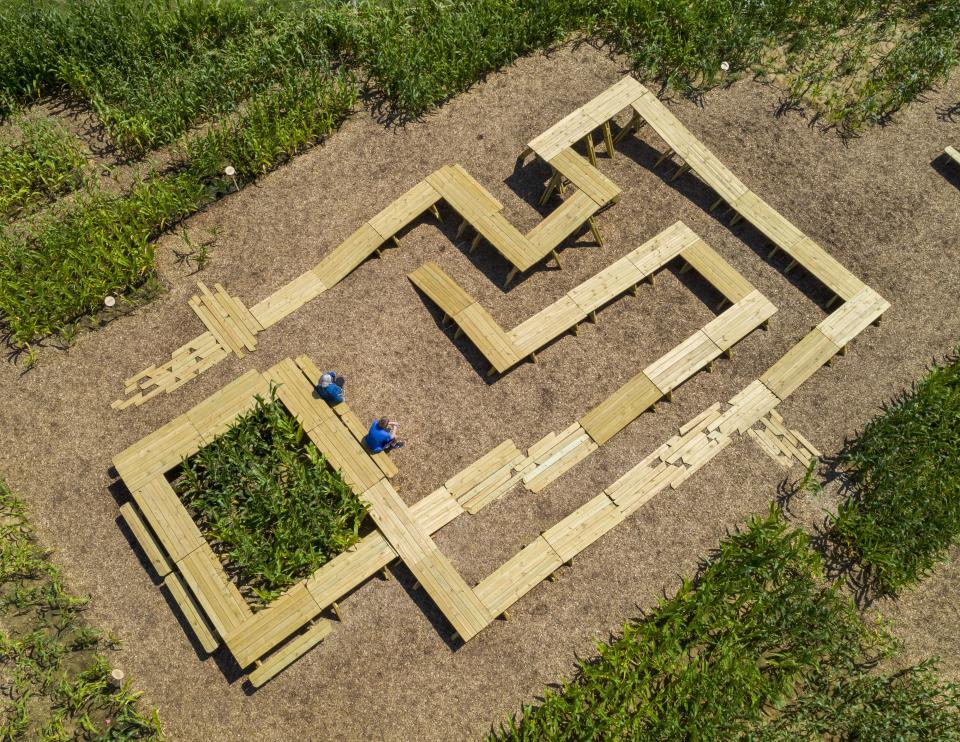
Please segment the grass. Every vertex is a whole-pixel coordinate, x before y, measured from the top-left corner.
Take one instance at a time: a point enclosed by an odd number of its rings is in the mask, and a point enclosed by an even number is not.
[[[47,218],[26,238],[17,229],[0,239],[0,314],[9,339],[22,350],[53,333],[70,334],[73,322],[98,310],[105,292],[129,295],[152,272],[152,247],[146,245],[166,227],[232,189],[221,168],[232,164],[245,184],[330,134],[351,111],[364,78],[390,118],[414,119],[522,55],[577,36],[627,55],[640,74],[693,97],[744,74],[775,76],[785,89],[784,106],[815,105],[825,123],[851,135],[880,122],[945,79],[958,62],[960,0],[607,0],[358,0],[357,5],[331,0],[8,0],[0,6],[0,120],[43,97],[58,96],[95,112],[111,141],[125,157],[136,159],[163,145],[183,154],[174,167],[180,177],[152,173],[123,197],[88,196],[60,217]],[[20,174],[48,168],[40,152],[11,166]],[[67,187],[67,180],[27,189],[47,199]],[[111,232],[113,213],[123,220],[116,242]],[[22,192],[22,186],[0,186],[0,208],[4,190]]]
[[[79,319],[101,309],[105,296],[126,294],[141,286],[153,276],[154,239],[166,228],[192,212],[208,199],[204,184],[183,173],[140,182],[127,194],[118,195],[96,190],[83,193],[61,213],[45,214],[33,224],[27,234],[14,233],[0,234],[0,313],[3,331],[11,345],[22,348],[53,333],[63,330]]]
[[[841,452],[840,463],[846,470],[853,489],[830,524],[833,537],[867,565],[881,590],[892,593],[923,578],[946,554],[949,547],[960,539],[960,360],[955,356],[932,368],[928,375],[886,407],[883,413],[869,422],[861,434]]]
[[[754,517],[745,529],[727,536],[694,581],[684,580],[678,592],[639,620],[625,624],[621,638],[598,645],[599,657],[581,664],[577,676],[556,690],[548,690],[539,706],[525,706],[518,720],[510,720],[491,736],[496,739],[736,739],[790,740],[835,737],[849,739],[960,739],[960,686],[939,683],[929,662],[889,676],[868,670],[895,650],[893,640],[881,627],[864,625],[851,601],[840,594],[838,586],[824,581],[821,559],[810,548],[805,533],[790,528],[776,509],[765,517]]]
[[[12,141],[9,135],[0,140],[0,220],[8,220],[79,185],[82,180],[82,170],[87,164],[85,153],[79,140],[64,130],[62,126],[44,119],[23,119],[18,122],[19,141]]]
[[[246,594],[252,593],[258,606],[266,603],[358,541],[367,510],[309,440],[298,422],[273,396],[270,400],[259,399],[256,408],[239,419],[231,429],[186,461],[174,487],[212,545],[227,556],[229,571]]]
[[[87,600],[67,593],[59,570],[49,559],[49,553],[37,543],[23,503],[0,481],[0,668],[0,688],[4,694],[0,704],[0,735],[1,739],[76,740],[160,739],[162,735],[156,710],[146,716],[139,708],[138,693],[131,691],[128,683],[114,689],[109,682],[111,667],[98,652],[117,643],[83,621]]]

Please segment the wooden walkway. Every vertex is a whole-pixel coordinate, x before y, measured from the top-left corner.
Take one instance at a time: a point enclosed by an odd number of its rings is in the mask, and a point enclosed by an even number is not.
[[[641,282],[653,279],[655,273],[678,256],[705,277],[738,310],[722,314],[704,330],[710,340],[721,346],[709,361],[729,348],[756,327],[766,322],[776,309],[723,259],[682,222],[678,222],[569,291],[554,302],[507,332],[492,316],[433,261],[426,263],[408,275],[410,281],[443,311],[444,321],[451,320],[457,326],[456,337],[464,333],[490,363],[490,373],[504,373],[526,357],[535,362],[539,351],[569,331],[577,332],[578,325],[587,319],[597,322],[597,311],[628,292],[634,293]],[[679,381],[664,378],[660,385],[665,395],[678,385]],[[693,349],[681,350],[684,362],[690,362]],[[673,369],[673,375],[682,374],[684,369]]]

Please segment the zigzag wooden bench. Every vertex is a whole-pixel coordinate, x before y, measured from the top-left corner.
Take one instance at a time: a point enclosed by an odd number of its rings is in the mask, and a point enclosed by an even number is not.
[[[645,280],[653,280],[653,274],[679,255],[688,267],[693,267],[729,301],[738,306],[749,297],[749,301],[737,310],[723,315],[705,328],[703,338],[711,353],[729,352],[730,346],[759,324],[765,324],[775,310],[747,281],[682,222],[678,222],[618,260],[511,330],[506,332],[493,317],[435,263],[431,261],[409,274],[408,278],[458,326],[457,336],[463,331],[491,365],[489,373],[503,373],[526,357],[536,362],[538,351],[570,330],[576,333],[578,324],[586,320],[597,321],[597,310],[629,291],[635,291],[638,284]],[[694,346],[688,344],[685,353],[697,355]],[[669,394],[673,387],[663,381],[664,394]],[[722,347],[714,347],[715,338]]]

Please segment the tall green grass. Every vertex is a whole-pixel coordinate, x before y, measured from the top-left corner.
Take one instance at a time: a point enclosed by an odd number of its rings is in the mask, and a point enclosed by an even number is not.
[[[12,344],[19,348],[60,331],[85,316],[98,311],[106,295],[125,295],[153,276],[155,238],[167,228],[233,187],[223,174],[224,165],[232,164],[242,180],[250,180],[283,162],[292,155],[328,136],[345,118],[356,100],[357,88],[349,74],[293,74],[283,85],[262,92],[249,101],[242,115],[188,139],[179,171],[152,177],[135,185],[127,194],[116,195],[94,190],[83,194],[63,212],[48,214],[30,226],[29,234],[0,234],[0,324]]]
[[[851,495],[841,504],[831,526],[833,536],[870,568],[881,590],[893,592],[922,578],[945,556],[948,548],[960,540],[960,361],[955,357],[933,368],[928,375],[869,422],[861,434],[841,452],[840,463],[847,471],[852,487]]]
[[[162,738],[157,711],[145,715],[138,706],[139,693],[131,691],[128,683],[116,689],[109,683],[111,668],[100,652],[118,643],[83,621],[88,600],[67,592],[60,571],[49,559],[49,552],[38,543],[28,519],[25,505],[0,481],[0,692],[0,738],[7,740],[121,740]]]
[[[22,347],[56,332],[99,309],[107,295],[122,295],[142,285],[153,273],[154,238],[171,224],[196,210],[208,198],[204,184],[184,173],[139,182],[128,194],[117,195],[95,190],[81,194],[62,212],[46,214],[31,225],[26,235],[10,232],[0,235],[0,325],[8,340],[16,347]]]
[[[234,111],[243,100],[282,81],[290,70],[322,70],[330,67],[325,16],[310,4],[295,4],[262,0],[185,0],[174,3],[156,0],[13,0],[5,10],[0,10],[0,26],[8,29],[0,41],[0,81],[8,101],[26,100],[63,89],[93,107],[114,143],[129,155],[138,155],[173,141],[197,123]]]
[[[892,640],[882,629],[863,624],[852,602],[824,580],[821,559],[809,547],[807,535],[790,528],[775,509],[768,516],[752,518],[746,529],[728,536],[694,581],[684,580],[676,596],[664,600],[639,621],[627,623],[619,640],[598,645],[599,657],[581,664],[577,677],[557,690],[548,690],[538,707],[524,707],[520,719],[507,721],[492,738],[517,740],[696,739],[774,739],[819,738],[817,730],[826,728],[828,734],[869,729],[882,735],[863,739],[960,739],[960,687],[936,683],[926,664],[896,676],[868,676],[865,671],[894,650]]]
[[[15,140],[9,135],[0,140],[0,220],[12,219],[29,209],[79,185],[82,180],[82,170],[86,164],[85,152],[79,140],[64,130],[62,126],[44,119],[24,119],[18,121],[19,137]]]
[[[174,487],[208,538],[229,557],[227,567],[245,591],[252,592],[259,604],[266,603],[358,541],[367,509],[307,438],[299,422],[275,399],[258,399],[256,408],[239,419],[229,430],[185,462]]]

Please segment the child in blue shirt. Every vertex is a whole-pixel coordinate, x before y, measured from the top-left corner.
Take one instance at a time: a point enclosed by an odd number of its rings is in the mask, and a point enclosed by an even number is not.
[[[403,447],[403,442],[396,439],[397,423],[386,418],[381,418],[373,421],[368,433],[363,440],[365,445],[374,453],[389,451],[393,449]]]
[[[322,375],[316,390],[320,398],[331,404],[343,403],[344,399],[343,388],[345,381],[342,377],[337,376],[336,371],[331,371]]]

